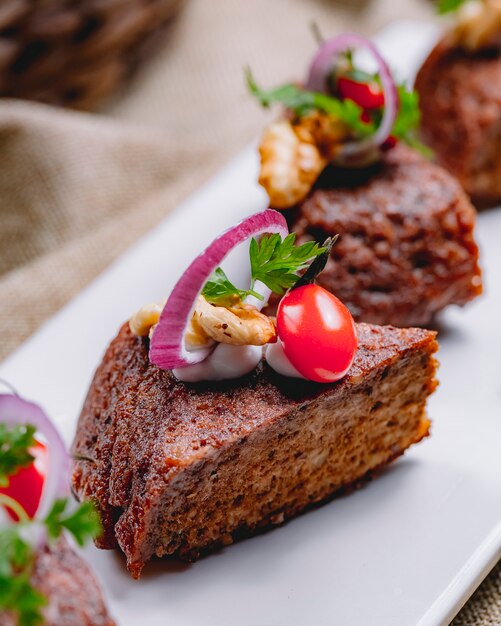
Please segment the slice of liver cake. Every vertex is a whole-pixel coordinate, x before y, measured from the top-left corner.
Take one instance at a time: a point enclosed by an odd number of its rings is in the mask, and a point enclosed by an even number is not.
[[[329,499],[336,491],[354,485],[428,434],[429,423],[425,414],[426,400],[436,387],[435,332],[419,329],[400,329],[358,324],[359,347],[353,365],[346,377],[337,383],[323,385],[277,375],[264,362],[251,374],[236,381],[190,385],[178,382],[170,372],[159,369],[149,362],[147,341],[132,335],[125,324],[109,347],[97,371],[81,414],[73,448],[75,460],[73,479],[74,492],[82,499],[93,498],[101,511],[105,532],[98,545],[104,548],[121,547],[132,575],[138,578],[145,563],[154,556],[174,555],[190,561],[210,550],[297,515],[311,505]]]

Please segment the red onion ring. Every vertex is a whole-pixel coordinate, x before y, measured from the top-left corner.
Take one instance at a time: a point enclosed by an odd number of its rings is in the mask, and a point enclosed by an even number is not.
[[[336,56],[350,48],[365,48],[370,52],[377,62],[385,100],[383,115],[381,122],[376,132],[371,137],[358,142],[349,142],[343,146],[341,157],[354,157],[369,150],[382,145],[391,133],[397,115],[399,103],[397,89],[390,70],[387,64],[373,43],[358,34],[347,33],[326,41],[321,45],[310,66],[306,86],[309,91],[326,92],[326,78],[331,71]]]
[[[187,326],[192,316],[196,300],[208,279],[225,258],[234,248],[248,239],[268,233],[278,233],[284,237],[289,233],[285,217],[276,211],[268,209],[245,219],[216,238],[191,264],[177,282],[162,311],[159,322],[153,334],[150,344],[150,361],[161,369],[173,369],[201,362],[211,353],[212,347],[189,352],[184,345],[184,337]],[[263,306],[272,291],[261,288],[260,293],[264,297]]]
[[[0,394],[0,422],[12,425],[31,425],[35,427],[38,434],[42,435],[46,442],[49,453],[49,469],[45,478],[40,503],[34,519],[43,519],[48,513],[55,499],[69,494],[70,461],[63,441],[57,430],[44,412],[41,407],[14,394]]]

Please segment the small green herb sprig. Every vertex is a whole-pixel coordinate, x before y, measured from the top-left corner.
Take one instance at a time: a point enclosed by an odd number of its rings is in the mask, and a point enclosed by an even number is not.
[[[466,1],[464,0],[438,0],[437,11],[440,14],[444,14],[448,13],[453,12],[459,9],[461,5]]]
[[[252,290],[242,290],[237,288],[229,279],[221,267],[217,267],[211,277],[206,283],[201,293],[209,302],[227,306],[242,300],[249,295],[253,295],[259,299],[261,299],[260,295]]]
[[[72,511],[69,498],[56,500],[44,521],[26,519],[15,525],[0,526],[0,611],[9,611],[17,616],[18,626],[38,626],[43,623],[42,610],[47,603],[47,599],[31,585],[31,577],[37,553],[26,538],[31,525],[44,525],[50,541],[55,541],[67,530],[81,547],[89,539],[99,535],[101,528],[99,517],[92,503],[84,502]]]
[[[86,501],[72,510],[69,499],[65,498],[56,500],[44,520],[30,520],[21,505],[6,495],[0,493],[0,504],[14,511],[19,517],[19,523],[11,525],[0,525],[0,611],[9,611],[17,616],[18,626],[39,626],[43,621],[41,610],[47,603],[47,599],[31,585],[31,579],[36,553],[27,538],[30,528],[35,525],[44,525],[49,541],[55,541],[66,531],[72,535],[77,543],[81,546],[90,538],[98,535],[102,531],[99,517],[92,503]],[[9,485],[9,477],[15,474],[21,468],[29,466],[34,459],[29,450],[37,443],[34,437],[36,428],[29,424],[10,426],[0,422],[0,486],[5,487]]]
[[[9,476],[15,474],[19,469],[29,466],[34,458],[30,452],[30,448],[36,445],[36,441],[34,437],[36,430],[32,425],[17,425],[10,427],[3,423],[0,423],[0,487],[7,487],[9,483]]]
[[[374,125],[361,119],[363,109],[350,99],[341,100],[323,93],[308,91],[292,83],[286,84],[270,90],[264,90],[257,85],[250,68],[246,68],[245,73],[248,90],[266,109],[276,102],[283,105],[298,117],[303,117],[313,111],[319,111],[335,117],[344,123],[360,137],[367,137],[375,131]]]
[[[251,286],[249,290],[241,290],[234,286],[221,268],[217,268],[202,290],[202,294],[210,303],[224,306],[236,301],[243,300],[246,296],[253,295],[262,301],[262,296],[253,290],[257,281],[264,284],[276,294],[281,295],[296,283],[299,272],[307,268],[314,259],[325,252],[325,248],[314,242],[308,242],[295,247],[296,234],[292,233],[287,235],[283,240],[280,234],[264,234],[259,241],[255,238],[251,239],[249,251],[251,271]]]
[[[258,86],[249,68],[246,68],[245,73],[247,86],[250,92],[260,103],[264,107],[268,107],[275,103],[280,103],[300,118],[315,110],[334,116],[345,124],[353,133],[356,139],[363,139],[373,134],[376,130],[381,118],[381,111],[374,112],[372,119],[362,118],[363,109],[350,99],[341,100],[324,93],[311,92],[291,83],[283,85],[271,90],[264,90]],[[432,156],[432,151],[420,142],[417,137],[421,116],[419,107],[418,94],[414,91],[407,88],[405,84],[399,84],[398,88],[399,109],[392,130],[392,136],[404,142],[428,157]],[[371,75],[352,67],[349,71],[350,77],[359,82],[380,82],[378,75]]]
[[[396,138],[402,141],[419,152],[425,157],[430,158],[433,156],[433,151],[418,140],[418,132],[421,120],[421,112],[419,106],[419,96],[415,90],[409,90],[405,84],[401,84],[397,86],[399,102],[399,109],[392,130],[392,135]]]

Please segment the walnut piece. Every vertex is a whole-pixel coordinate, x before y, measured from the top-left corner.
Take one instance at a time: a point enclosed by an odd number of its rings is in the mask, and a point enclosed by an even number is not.
[[[190,350],[209,347],[216,342],[237,345],[264,345],[276,339],[276,331],[273,321],[252,305],[238,304],[230,308],[212,305],[200,294],[196,302],[195,310],[186,330],[185,337],[186,348]],[[129,325],[132,333],[139,336],[151,336],[159,320],[161,312],[165,303],[154,303],[143,306],[130,320]]]
[[[472,52],[487,46],[498,44],[501,40],[501,0],[472,0],[464,4],[459,10],[456,23],[452,31],[452,43],[457,44]]]
[[[327,163],[314,143],[312,137],[305,131],[300,138],[289,121],[284,120],[270,125],[265,131],[259,149],[261,160],[261,167],[259,181],[268,194],[270,201],[270,206],[281,209],[291,207],[306,197],[315,181]]]
[[[314,112],[293,123],[287,120],[274,123],[265,130],[259,149],[261,164],[259,182],[269,194],[270,206],[280,209],[292,207],[306,197],[318,177],[329,161],[334,159],[348,133],[346,126],[341,122],[332,116],[318,112]]]
[[[129,321],[130,330],[134,335],[141,336],[147,336],[152,328],[157,324],[162,310],[165,304],[165,300],[163,303],[154,303],[146,304],[133,315]]]
[[[251,305],[240,304],[230,308],[215,306],[209,303],[203,296],[199,296],[193,317],[193,323],[201,328],[209,337],[218,342],[236,345],[249,345],[262,346],[276,339],[276,329],[271,319],[262,313],[255,307]]]

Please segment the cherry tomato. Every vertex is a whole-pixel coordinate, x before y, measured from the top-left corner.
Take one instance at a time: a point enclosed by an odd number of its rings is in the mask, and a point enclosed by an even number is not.
[[[337,88],[342,99],[350,99],[363,108],[368,110],[380,108],[384,105],[384,94],[379,85],[374,81],[367,83],[358,82],[345,76],[340,76],[337,82]]]
[[[42,493],[45,477],[48,467],[48,456],[46,446],[38,441],[37,445],[30,449],[30,453],[34,457],[34,461],[28,466],[20,469],[17,473],[9,477],[9,485],[6,487],[0,487],[0,493],[8,496],[17,501],[26,512],[29,518],[33,518],[38,508]],[[19,521],[18,517],[14,512],[7,508],[8,515],[15,521]]]
[[[357,346],[356,330],[352,316],[344,304],[328,291],[318,285],[310,284],[294,289],[284,296],[280,302],[277,313],[277,329],[287,357],[297,370],[307,379],[318,382],[333,382],[343,377],[352,365]]]

